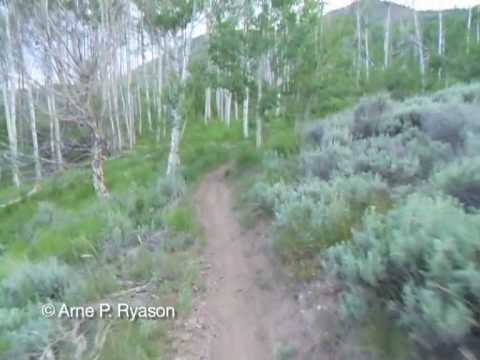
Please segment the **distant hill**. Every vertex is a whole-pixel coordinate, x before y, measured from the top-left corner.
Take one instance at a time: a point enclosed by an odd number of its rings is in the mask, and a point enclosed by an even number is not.
[[[367,16],[371,25],[379,25],[384,23],[387,17],[388,7],[391,6],[391,17],[392,25],[400,23],[410,22],[412,21],[413,9],[410,7],[387,1],[375,0],[359,0],[345,7],[334,10],[326,14],[326,18],[332,20],[341,17],[355,17],[357,6],[360,5],[362,15]],[[428,21],[437,17],[438,12],[429,10],[430,11],[418,11],[419,17],[421,20]],[[467,10],[463,9],[449,9],[443,11],[445,16],[467,16]]]

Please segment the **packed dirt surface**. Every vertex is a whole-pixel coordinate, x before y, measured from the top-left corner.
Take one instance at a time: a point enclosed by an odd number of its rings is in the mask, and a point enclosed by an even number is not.
[[[242,230],[233,209],[234,201],[231,189],[227,181],[228,167],[224,166],[207,176],[199,187],[195,198],[199,218],[207,240],[207,244],[202,266],[202,276],[207,288],[197,294],[191,316],[180,327],[175,335],[176,360],[255,360],[300,359],[332,359],[336,338],[332,330],[336,328],[335,302],[334,289],[323,281],[308,286],[292,285],[288,286],[274,265],[270,254],[267,227],[259,223],[254,229]]]

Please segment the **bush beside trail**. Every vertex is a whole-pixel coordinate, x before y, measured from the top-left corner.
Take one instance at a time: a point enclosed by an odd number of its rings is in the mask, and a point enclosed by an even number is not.
[[[251,203],[274,218],[274,246],[281,259],[298,277],[312,279],[324,270],[343,284],[343,307],[346,323],[361,328],[374,311],[383,313],[395,327],[407,336],[412,345],[412,356],[442,359],[463,359],[465,353],[479,354],[480,307],[480,157],[480,83],[443,90],[430,96],[422,96],[399,101],[383,95],[365,99],[356,107],[309,125],[305,131],[305,142],[299,156],[288,161],[299,164],[294,169],[296,176],[266,176],[248,193]],[[269,172],[280,173],[289,167],[283,166]]]

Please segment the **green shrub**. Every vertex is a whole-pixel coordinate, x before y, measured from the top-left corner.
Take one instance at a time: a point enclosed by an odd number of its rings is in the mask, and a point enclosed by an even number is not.
[[[460,201],[466,210],[471,211],[476,209],[480,209],[480,157],[475,157],[477,158],[465,160],[461,162],[452,164],[438,172],[433,179],[434,184],[444,192]]]
[[[454,102],[457,103],[461,102],[466,103],[480,103],[480,84],[478,83],[455,85],[443,90],[436,92],[433,96],[433,101],[443,103],[450,103]]]
[[[447,162],[454,157],[448,146],[436,141],[430,141],[422,134],[415,130],[409,133],[403,133],[394,137],[382,136],[356,141],[352,146],[352,154],[356,154],[352,158],[343,162],[342,172],[346,175],[353,173],[369,173],[379,175],[393,187],[406,184],[415,185],[431,176],[434,167]]]
[[[113,266],[100,264],[95,261],[87,266],[80,272],[81,276],[76,280],[75,284],[68,289],[65,296],[65,302],[74,305],[84,304],[87,301],[95,301],[104,298],[108,295],[121,289],[118,279],[118,272]]]
[[[72,212],[61,208],[53,203],[45,201],[42,201],[38,203],[36,211],[31,220],[23,228],[23,237],[34,242],[41,229],[57,230],[74,221],[75,216]]]
[[[478,215],[468,215],[451,200],[439,197],[432,198],[413,193],[404,204],[383,216],[371,210],[364,219],[362,229],[355,233],[351,242],[338,245],[328,251],[326,266],[336,276],[344,281],[347,287],[344,306],[348,315],[358,318],[367,313],[366,309],[380,306],[388,311],[397,324],[407,330],[419,345],[435,347],[455,347],[461,345],[478,330],[478,322],[480,299],[480,270],[478,261],[480,254],[480,223]]]
[[[156,193],[160,196],[163,201],[159,201],[157,204],[157,207],[164,207],[170,200],[175,198],[185,193],[186,185],[183,179],[178,179],[180,178],[175,179],[171,177],[165,177],[159,179],[156,185]]]
[[[301,158],[302,167],[303,167],[305,176],[314,176],[324,180],[330,180],[340,168],[343,171],[352,167],[351,159],[353,158],[352,150],[351,146],[345,146],[336,143],[332,143],[320,148],[306,151],[302,153]]]
[[[16,308],[4,309],[0,308],[0,358],[7,360],[12,360],[34,358],[39,358],[49,343],[52,337],[59,334],[55,321],[40,317],[40,311],[38,306],[34,305],[21,309]]]
[[[113,208],[107,209],[107,220],[104,229],[105,238],[111,241],[105,245],[107,246],[111,243],[118,247],[124,247],[130,245],[134,240],[133,233],[135,229],[134,223],[128,215],[125,210],[118,208]]]
[[[300,159],[305,176],[315,176],[327,181],[338,176],[350,176],[357,173],[365,173],[378,174],[393,187],[408,184],[415,184],[428,178],[436,166],[450,161],[468,146],[472,148],[476,139],[475,131],[469,136],[464,130],[468,120],[451,106],[444,112],[431,112],[426,106],[433,106],[429,98],[415,98],[404,104],[390,101],[380,97],[367,100],[357,108],[356,113],[346,112],[339,114],[310,127],[306,134],[307,138],[317,137],[316,141],[310,140],[314,147],[307,147],[302,153]]]
[[[383,115],[389,110],[391,105],[388,97],[384,96],[379,96],[363,100],[356,108],[354,114],[354,119],[352,131],[354,138],[358,139],[369,138],[367,137],[377,136],[380,124],[383,120]]]
[[[474,157],[480,154],[480,131],[476,132],[476,133],[472,131],[468,131],[466,135],[465,151],[465,155],[468,157]]]
[[[29,263],[24,265],[19,269],[11,274],[0,283],[0,306],[11,307],[22,307],[33,302],[58,301],[62,299],[66,291],[74,280],[72,271],[69,267],[61,263],[54,258],[51,258],[40,263]]]
[[[286,157],[273,152],[268,152],[264,154],[262,162],[262,166],[266,180],[273,183],[278,182],[287,181],[287,182],[295,180],[299,173],[299,167],[295,157]]]
[[[280,193],[284,190],[285,186],[283,183],[278,183],[272,186],[265,182],[256,182],[253,186],[247,193],[247,197],[250,203],[256,208],[267,214],[272,215],[274,214],[275,207],[277,199]]]
[[[128,255],[125,260],[123,265],[123,269],[126,274],[128,278],[134,281],[142,281],[149,280],[154,277],[157,272],[159,266],[160,256],[157,252],[144,246],[142,246],[137,248]]]
[[[297,186],[291,187],[276,185],[270,190],[265,191],[269,203],[273,203],[275,218],[274,229],[276,234],[274,244],[277,251],[285,262],[292,263],[300,259],[313,259],[326,249],[335,244],[349,240],[352,235],[352,230],[360,223],[364,210],[370,207],[375,207],[381,211],[385,211],[389,208],[391,203],[386,185],[378,177],[368,176],[354,176],[349,178],[337,178],[329,183],[323,182],[313,179]]]

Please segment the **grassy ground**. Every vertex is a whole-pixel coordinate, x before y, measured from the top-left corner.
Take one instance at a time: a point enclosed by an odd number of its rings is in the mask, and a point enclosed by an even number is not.
[[[75,262],[83,253],[94,251],[101,237],[102,229],[105,224],[105,219],[98,215],[102,212],[102,205],[96,199],[91,183],[90,172],[88,167],[66,170],[62,173],[46,180],[42,184],[42,190],[31,197],[19,203],[0,210],[0,218],[2,222],[0,229],[0,247],[3,253],[3,260],[0,266],[0,277],[7,270],[12,271],[12,266],[16,261],[37,260],[51,256],[57,256],[69,262]],[[107,179],[107,185],[112,193],[112,197],[121,197],[132,185],[145,186],[151,183],[160,175],[165,163],[165,149],[161,146],[145,145],[130,155],[114,160],[107,161],[105,170]],[[54,226],[48,221],[40,218],[46,214],[48,207],[58,210],[65,219],[59,219]],[[17,189],[11,189],[9,193],[4,189],[0,202],[5,202],[19,195]],[[24,185],[24,193],[28,189],[29,185]]]

